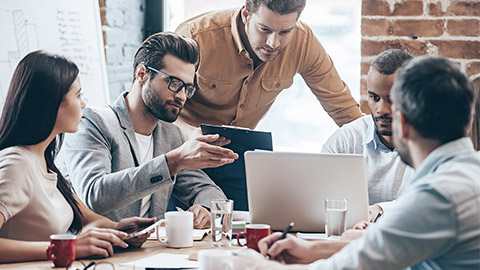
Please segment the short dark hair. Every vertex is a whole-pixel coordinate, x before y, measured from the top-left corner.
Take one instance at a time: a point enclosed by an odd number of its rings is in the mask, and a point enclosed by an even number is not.
[[[392,99],[396,109],[401,111],[408,123],[424,138],[438,140],[443,143],[446,143],[465,136],[468,124],[470,120],[473,101],[473,93],[467,77],[464,71],[462,71],[458,65],[444,58],[436,57],[424,57],[426,56],[413,59],[399,70],[396,79],[392,88]]]
[[[141,64],[160,70],[166,65],[163,61],[164,56],[168,54],[172,55],[188,63],[191,63],[198,67],[198,64],[200,55],[198,44],[192,39],[173,32],[160,32],[149,36],[141,45],[134,56],[133,69],[134,67],[133,80],[135,80],[135,71],[138,65]],[[150,70],[148,70],[151,79],[157,74]]]
[[[246,9],[249,13],[255,13],[262,4],[268,7],[272,11],[282,15],[291,13],[296,12],[300,15],[304,8],[306,4],[306,0],[247,0],[245,5]]]
[[[19,63],[14,71],[4,106],[0,122],[0,150],[14,146],[24,146],[37,144],[47,139],[53,131],[60,105],[64,97],[79,74],[79,70],[75,63],[59,55],[50,54],[44,51],[35,51],[26,55]],[[75,216],[69,230],[73,232],[80,232],[82,227],[81,212],[70,185],[57,168],[54,162],[54,158],[61,143],[57,143],[57,139],[53,139],[44,152],[47,168],[57,174],[57,187],[70,205]],[[61,141],[61,135],[57,138]]]
[[[407,52],[403,50],[397,49],[389,49],[379,54],[371,64],[370,67],[373,68],[380,73],[386,75],[391,75],[406,62],[412,59],[414,57]]]

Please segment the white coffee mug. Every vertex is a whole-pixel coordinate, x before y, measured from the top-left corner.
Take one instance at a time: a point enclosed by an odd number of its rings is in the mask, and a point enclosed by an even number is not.
[[[193,212],[179,212],[173,211],[171,212],[165,212],[165,219],[161,220],[159,227],[165,224],[166,238],[163,240],[159,239],[162,243],[166,243],[166,247],[179,248],[189,247],[193,246]],[[157,227],[157,233],[159,230]]]
[[[213,249],[203,250],[199,251],[198,256],[199,266],[199,270],[233,270],[232,254],[229,250]]]

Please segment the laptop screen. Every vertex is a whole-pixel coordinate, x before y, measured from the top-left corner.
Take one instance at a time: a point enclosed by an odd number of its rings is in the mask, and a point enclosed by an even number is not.
[[[260,151],[246,151],[245,156],[245,163],[249,209],[252,223],[259,223],[270,224],[273,230],[283,230],[290,222],[295,221],[294,231],[311,232],[325,232],[325,199],[347,199],[347,229],[352,227],[361,220],[368,220],[368,194],[366,174],[365,158],[361,155],[297,153]]]

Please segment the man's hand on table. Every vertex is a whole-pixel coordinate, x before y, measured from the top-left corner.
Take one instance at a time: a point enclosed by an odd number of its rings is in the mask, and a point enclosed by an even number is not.
[[[369,206],[369,217],[368,215],[369,220],[367,220],[371,223],[375,222],[383,213],[383,209],[378,205],[377,204]]]
[[[189,211],[193,213],[194,217],[194,228],[197,229],[202,229],[209,228],[210,226],[210,213],[207,209],[202,206],[198,204],[194,204],[194,205],[190,207],[187,211]]]

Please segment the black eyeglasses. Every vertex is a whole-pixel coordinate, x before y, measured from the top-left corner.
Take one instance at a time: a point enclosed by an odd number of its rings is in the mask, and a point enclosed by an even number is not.
[[[93,262],[93,261],[88,264],[86,264],[82,261],[78,261],[72,260],[67,263],[66,270],[96,270],[98,266],[100,270],[101,269],[115,270],[115,266],[110,262],[106,261],[97,262]]]
[[[173,92],[177,93],[183,89],[184,88],[185,88],[186,96],[187,98],[191,98],[195,93],[198,89],[198,87],[192,84],[187,84],[180,79],[176,77],[170,75],[151,67],[146,66],[148,67],[147,68],[157,73],[161,74],[169,79],[168,82],[168,89]]]

